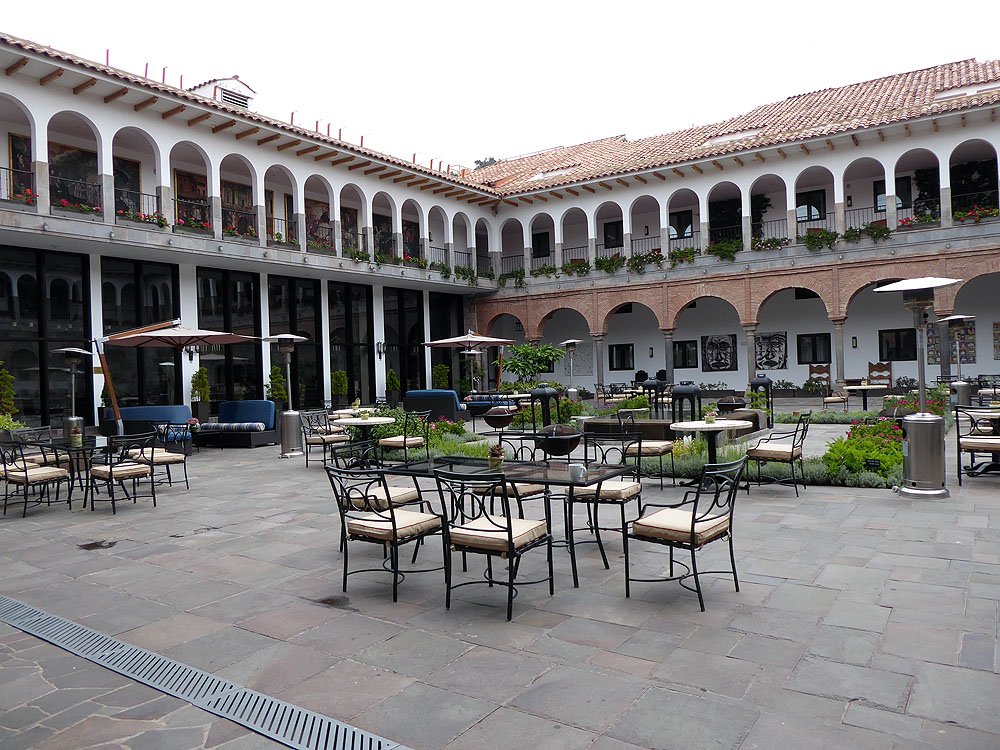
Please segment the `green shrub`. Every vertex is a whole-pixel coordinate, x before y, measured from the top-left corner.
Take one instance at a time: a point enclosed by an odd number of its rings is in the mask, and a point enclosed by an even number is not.
[[[287,401],[288,396],[286,380],[281,367],[277,365],[273,365],[270,371],[269,381],[266,388],[267,398],[279,404]]]
[[[597,270],[601,270],[607,273],[612,274],[621,269],[625,265],[625,260],[618,254],[607,257],[600,257],[595,259],[594,266]]]
[[[884,479],[889,477],[903,463],[903,438],[902,431],[895,419],[879,419],[872,423],[855,423],[845,436],[839,437],[829,443],[827,451],[822,458],[829,474],[835,474],[842,468],[855,475],[872,470]],[[867,460],[878,460],[880,467],[869,467],[865,464]]]
[[[820,250],[825,246],[832,249],[840,236],[837,232],[825,229],[818,229],[814,231],[808,231],[806,235],[798,236],[797,241],[805,245],[807,249],[814,252]]]
[[[386,379],[385,383],[387,392],[399,392],[401,388],[401,383],[397,373],[396,373],[394,369],[389,369],[386,374]]]
[[[743,250],[743,244],[741,239],[732,238],[730,239],[722,240],[712,244],[707,248],[706,253],[717,257],[717,259],[731,261],[735,260],[736,253]]]
[[[346,371],[342,370],[336,370],[331,375],[331,391],[332,395],[342,397],[347,395],[348,389],[348,380]]]
[[[191,395],[193,400],[208,402],[210,399],[210,386],[208,376],[207,368],[200,366],[192,376],[191,381]]]
[[[435,389],[446,389],[450,388],[450,367],[445,364],[438,364],[433,367],[432,372],[432,384]]]
[[[3,367],[3,362],[0,360],[0,414],[13,415],[18,413],[15,403],[14,377],[7,369]]]
[[[620,402],[617,406],[617,410],[628,409],[633,409],[650,408],[649,396],[639,395],[628,398]]]
[[[8,413],[0,413],[0,431],[21,429],[27,426],[26,424],[14,419],[12,415]]]

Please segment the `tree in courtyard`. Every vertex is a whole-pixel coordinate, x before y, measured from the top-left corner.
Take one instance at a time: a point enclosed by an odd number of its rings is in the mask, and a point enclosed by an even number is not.
[[[565,350],[550,344],[537,345],[530,343],[515,345],[508,347],[508,352],[501,363],[504,369],[514,373],[522,380],[531,380],[541,373],[551,371],[555,362],[561,360],[565,355]]]

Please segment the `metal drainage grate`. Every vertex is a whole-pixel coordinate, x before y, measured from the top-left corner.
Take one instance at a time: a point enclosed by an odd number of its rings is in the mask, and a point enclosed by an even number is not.
[[[100,665],[171,695],[185,700],[202,709],[240,724],[264,736],[290,747],[305,750],[407,750],[398,744],[333,719],[273,698],[143,649],[129,645],[93,630],[0,594],[0,621],[42,639]]]

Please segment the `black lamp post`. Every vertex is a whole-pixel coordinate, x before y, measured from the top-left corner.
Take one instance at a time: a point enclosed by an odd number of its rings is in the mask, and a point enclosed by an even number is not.
[[[765,396],[767,423],[768,428],[773,428],[773,381],[764,373],[757,373],[755,377],[751,380],[749,384],[751,392],[763,392]]]

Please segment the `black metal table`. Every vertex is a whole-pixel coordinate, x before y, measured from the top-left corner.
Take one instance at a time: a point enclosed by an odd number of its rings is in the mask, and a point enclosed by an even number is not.
[[[569,463],[564,461],[505,461],[501,470],[508,483],[544,485],[548,489],[552,487],[564,488],[564,521],[566,532],[566,539],[563,545],[569,548],[574,586],[579,586],[575,549],[576,542],[572,522],[572,512],[576,490],[594,487],[594,497],[599,497],[602,482],[635,472],[635,467],[630,465],[590,464],[582,481],[570,478]],[[436,470],[458,473],[477,474],[491,473],[487,459],[457,456],[443,456],[384,467],[385,473],[416,478],[433,478]],[[597,543],[606,569],[610,567],[601,539],[595,502],[591,528],[596,536],[593,542]],[[551,518],[551,493],[547,491],[544,496],[547,506],[547,515]]]
[[[28,445],[39,449],[44,453],[51,450],[56,456],[56,464],[59,464],[58,453],[66,453],[69,457],[69,469],[71,473],[71,484],[76,484],[81,490],[85,490],[84,480],[89,474],[93,454],[99,452],[107,453],[112,447],[112,442],[107,436],[97,435],[84,435],[80,445],[74,445],[72,438],[63,437],[59,438],[55,437],[42,441],[31,441]]]

